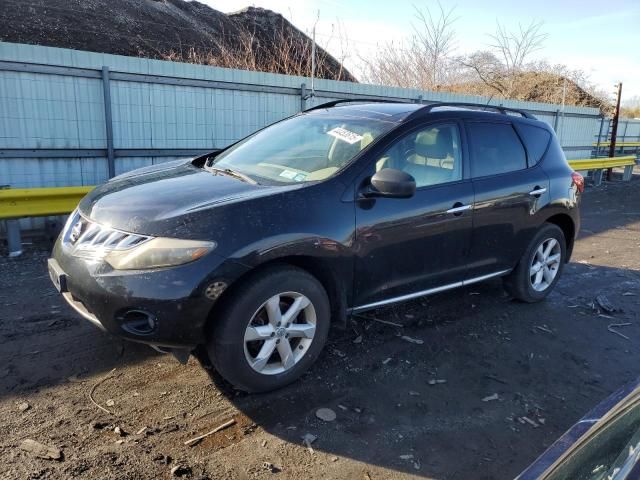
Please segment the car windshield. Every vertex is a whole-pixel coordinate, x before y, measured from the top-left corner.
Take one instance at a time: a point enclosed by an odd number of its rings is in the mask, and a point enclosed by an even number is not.
[[[207,168],[241,174],[261,184],[286,184],[324,180],[330,177],[344,167],[360,152],[379,136],[394,127],[396,123],[370,118],[361,118],[322,113],[296,116],[273,125],[243,140],[217,156]]]

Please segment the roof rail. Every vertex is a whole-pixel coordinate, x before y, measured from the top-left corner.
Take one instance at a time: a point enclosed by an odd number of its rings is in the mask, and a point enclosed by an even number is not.
[[[439,107],[457,107],[487,110],[495,110],[505,115],[509,112],[517,113],[518,114],[525,118],[532,119],[536,119],[536,117],[529,113],[523,110],[501,106],[477,103],[463,102],[435,102],[425,106],[421,111],[424,112],[429,112],[433,109]]]
[[[317,105],[310,108],[304,110],[304,112],[312,111],[317,109],[328,108],[338,105],[342,103],[360,102],[369,103],[409,103],[399,99],[397,100],[386,99],[372,98],[361,98],[359,99],[344,99],[336,100]]]

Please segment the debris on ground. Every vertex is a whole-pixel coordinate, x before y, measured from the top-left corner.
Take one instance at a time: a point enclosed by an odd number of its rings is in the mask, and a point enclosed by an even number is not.
[[[420,396],[420,393],[416,391],[411,390],[407,393],[411,396]]]
[[[414,455],[410,454],[404,454],[399,456],[399,458],[403,460],[410,460],[414,458]]]
[[[330,351],[333,354],[339,357],[339,358],[343,358],[346,357],[346,354],[340,350],[335,348],[331,348]]]
[[[604,311],[608,313],[613,313],[618,310],[617,309],[609,300],[604,294],[600,294],[595,297],[595,303]]]
[[[317,436],[310,433],[306,433],[302,438],[304,443],[312,444],[317,438]]]
[[[39,458],[51,460],[62,460],[62,452],[59,448],[46,445],[31,439],[25,439],[20,445],[20,449],[24,451],[28,452],[35,456]]]
[[[506,385],[509,383],[505,380],[500,378],[493,375],[487,374],[485,374],[484,377],[485,378],[495,381],[502,384]]]
[[[191,439],[184,442],[184,445],[193,446],[200,442],[203,439],[209,436],[229,427],[236,423],[236,419],[232,419],[222,424],[210,431],[204,434]]]
[[[630,340],[631,339],[627,336],[616,330],[616,328],[620,327],[629,326],[633,324],[629,322],[624,322],[626,323],[617,323],[611,324],[607,326],[608,331],[628,340]]]
[[[358,344],[362,343],[363,338],[362,335],[358,335],[353,341],[354,344]]]
[[[115,401],[113,399],[109,399],[105,402],[106,406],[111,407],[115,406]]]
[[[523,424],[527,423],[528,424],[535,428],[539,428],[539,424],[526,416],[523,416],[518,418],[518,421]]]
[[[541,325],[536,325],[533,327],[541,331],[551,334],[554,332],[545,325],[539,326]]]
[[[326,408],[319,408],[315,413],[316,417],[326,422],[330,422],[335,420],[336,418],[336,413],[332,409]]]
[[[98,404],[93,397],[93,395],[97,387],[112,376],[116,369],[114,367],[111,371],[96,383],[94,384],[89,393],[89,398],[92,403],[101,410],[108,414],[113,415],[113,413],[107,409]],[[114,400],[108,400],[107,404],[109,407],[109,402]]]
[[[444,379],[430,379],[427,383],[430,385],[444,384],[448,381]]]
[[[281,469],[270,462],[263,462],[263,468],[271,473],[277,473],[281,471]]]
[[[117,426],[114,429],[114,433],[119,436],[123,437],[127,435],[127,434],[121,427]]]
[[[20,412],[24,412],[30,409],[30,406],[28,402],[21,402],[17,404],[17,408]]]
[[[392,358],[390,357],[389,357],[382,361],[383,366],[384,365],[387,365],[390,361],[391,363]]]
[[[421,345],[425,342],[424,341],[420,339],[414,338],[404,335],[400,337],[401,339],[410,343]]]
[[[192,470],[189,466],[183,465],[176,465],[170,470],[171,476],[176,477],[182,477],[191,475],[192,471]]]
[[[317,438],[318,437],[312,434],[308,433],[302,437],[303,441],[303,442],[311,454],[315,453],[314,452],[313,447],[312,449],[311,445]]]
[[[482,398],[482,402],[488,402],[492,401],[499,400],[499,395],[496,393],[493,394]]]
[[[378,318],[373,317],[364,315],[359,315],[357,314],[353,316],[355,316],[360,318],[364,320],[367,320],[379,323],[386,325],[402,328],[404,327],[404,325],[391,321],[387,320],[383,320]]]

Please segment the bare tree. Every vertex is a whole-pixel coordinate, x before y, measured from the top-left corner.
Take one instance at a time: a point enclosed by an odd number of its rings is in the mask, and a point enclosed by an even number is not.
[[[438,11],[434,14],[428,9],[421,10],[414,6],[417,23],[411,25],[414,33],[407,42],[389,42],[379,46],[375,54],[370,58],[359,58],[364,66],[362,76],[365,81],[372,83],[397,86],[406,88],[437,89],[443,84],[448,83],[452,62],[451,55],[455,48],[454,9],[446,10],[438,2]]]
[[[438,1],[438,14],[434,17],[428,8],[421,10],[414,6],[416,19],[420,22],[413,26],[419,48],[417,52],[426,54],[426,75],[430,76],[432,86],[436,86],[443,82],[446,77],[446,68],[450,56],[455,47],[455,32],[453,25],[457,19],[453,16],[455,7],[446,12]]]
[[[508,30],[497,21],[495,34],[489,34],[492,41],[487,51],[478,51],[460,59],[460,63],[476,75],[484,84],[492,89],[493,93],[505,97],[512,97],[515,89],[530,60],[531,55],[542,48],[547,35],[541,31],[543,26],[542,22],[532,22],[526,26],[518,25],[518,30]]]
[[[532,21],[528,26],[524,27],[519,24],[517,31],[509,31],[497,21],[495,33],[490,36],[494,42],[489,46],[502,58],[505,69],[508,74],[513,74],[521,71],[532,54],[542,48],[547,37],[546,33],[540,32],[544,23]]]

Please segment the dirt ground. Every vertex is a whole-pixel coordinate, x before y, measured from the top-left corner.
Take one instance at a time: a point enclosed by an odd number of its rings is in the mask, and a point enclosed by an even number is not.
[[[192,358],[186,366],[147,347],[112,339],[75,315],[51,285],[46,272],[47,245],[31,245],[20,259],[0,258],[0,479],[116,478],[121,479],[170,478],[174,466],[191,479],[400,479],[411,478],[468,479],[512,479],[570,426],[603,398],[640,374],[640,178],[637,174],[634,181],[587,188],[583,206],[583,229],[572,259],[554,293],[543,303],[528,306],[508,299],[498,280],[368,313],[345,331],[335,330],[320,361],[301,381],[271,394],[245,395],[217,382]],[[63,450],[62,460],[39,459],[19,448],[27,437]],[[209,431],[231,419],[237,423],[190,447],[184,441]],[[619,310],[609,315],[593,307],[594,298],[601,293]],[[322,406],[334,410],[338,418],[328,423],[314,414]],[[307,433],[318,437],[308,449],[301,438]],[[402,335],[422,340],[422,344],[407,342]],[[96,403],[113,413],[107,414],[91,402],[91,393]],[[401,324],[397,327],[371,319]]]

